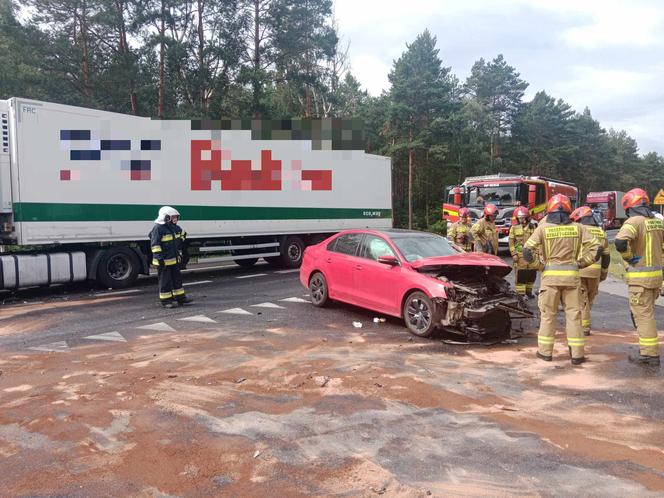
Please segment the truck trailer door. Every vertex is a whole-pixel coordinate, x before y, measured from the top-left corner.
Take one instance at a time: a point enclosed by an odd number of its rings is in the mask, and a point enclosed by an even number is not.
[[[12,213],[11,185],[10,134],[10,130],[9,107],[7,101],[0,101],[0,213]],[[0,227],[0,230],[4,231],[4,227]]]

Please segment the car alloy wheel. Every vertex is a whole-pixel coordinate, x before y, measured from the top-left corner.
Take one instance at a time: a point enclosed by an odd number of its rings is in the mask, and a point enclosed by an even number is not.
[[[432,301],[423,292],[413,292],[405,301],[403,314],[405,323],[409,331],[413,334],[422,337],[427,337],[431,335],[434,330],[436,325],[435,316],[435,312]]]
[[[317,272],[311,277],[309,287],[311,301],[314,306],[321,307],[325,306],[329,302],[328,293],[328,289],[326,280],[323,274],[319,272]]]

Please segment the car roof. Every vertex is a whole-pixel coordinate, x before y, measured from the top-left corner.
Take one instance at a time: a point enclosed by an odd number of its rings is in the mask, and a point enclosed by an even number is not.
[[[367,229],[352,229],[346,230],[340,233],[369,233],[383,235],[388,237],[401,236],[434,236],[438,234],[429,232],[414,230],[392,228],[388,229],[373,229],[369,228]]]

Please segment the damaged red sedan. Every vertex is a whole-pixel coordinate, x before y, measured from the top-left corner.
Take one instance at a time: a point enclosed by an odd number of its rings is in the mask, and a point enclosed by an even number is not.
[[[528,317],[533,316],[521,303],[504,278],[512,268],[497,256],[478,253],[466,253],[451,244],[443,237],[429,233],[396,229],[392,230],[352,230],[341,232],[316,245],[308,247],[305,252],[300,273],[301,283],[309,289],[312,303],[321,308],[333,299],[403,319],[410,333],[422,337],[428,337],[438,328],[460,335],[470,341],[498,340],[509,336],[512,317]]]

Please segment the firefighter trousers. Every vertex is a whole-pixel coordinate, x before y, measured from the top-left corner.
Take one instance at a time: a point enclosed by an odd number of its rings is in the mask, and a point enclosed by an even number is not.
[[[537,270],[533,269],[520,269],[515,264],[515,289],[517,294],[520,295],[532,294],[533,289],[537,276]]]
[[[639,337],[640,354],[646,356],[659,356],[658,332],[654,314],[655,301],[659,297],[660,289],[658,288],[652,289],[639,286],[628,285],[630,306]]]
[[[538,343],[539,351],[542,355],[551,356],[553,351],[556,328],[556,318],[559,305],[563,303],[565,314],[567,341],[568,345],[571,349],[572,358],[580,358],[584,357],[585,338],[583,332],[581,322],[581,292],[579,286],[558,286],[541,283],[538,301],[540,312],[540,326],[538,336]]]
[[[591,328],[591,310],[595,299],[599,291],[600,278],[583,278],[582,276],[581,281],[582,305],[582,327],[584,332],[590,332]]]
[[[175,265],[158,267],[159,293],[160,301],[164,304],[174,299],[179,301],[185,298],[185,291],[183,287],[180,269],[178,264]]]

